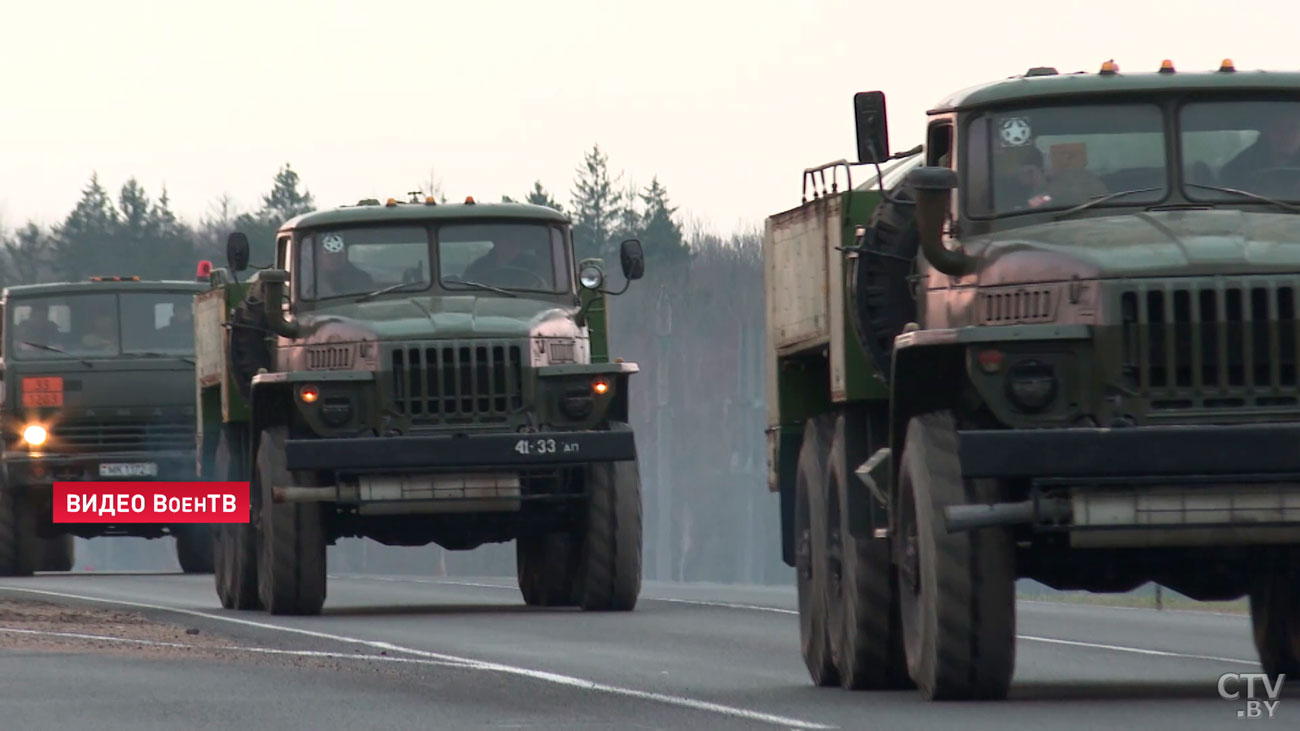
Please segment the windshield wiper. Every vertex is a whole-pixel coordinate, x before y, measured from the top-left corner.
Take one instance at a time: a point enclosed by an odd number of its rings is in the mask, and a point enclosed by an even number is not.
[[[410,286],[425,286],[426,282],[404,282],[385,287],[368,293],[361,296],[354,300],[354,302],[364,302],[386,293],[401,289]]]
[[[1125,190],[1107,194],[1092,198],[1085,202],[1060,212],[1055,216],[1055,220],[1061,220],[1073,214],[1121,197],[1147,192],[1163,190],[1164,186],[1142,188]]]
[[[47,344],[30,341],[22,341],[22,344],[40,349],[65,355],[69,355],[66,351],[61,348]],[[89,367],[94,367],[94,363],[84,357],[76,356],[70,356],[78,359],[81,362]]]
[[[452,284],[465,285],[473,288],[477,288],[496,292],[517,298],[517,294],[508,290],[483,283],[465,280],[454,280],[446,283]]]
[[[1189,187],[1218,191],[1234,194],[1274,205],[1293,212],[1300,212],[1300,207],[1259,194],[1244,190],[1233,188],[1193,183],[1184,183]]]

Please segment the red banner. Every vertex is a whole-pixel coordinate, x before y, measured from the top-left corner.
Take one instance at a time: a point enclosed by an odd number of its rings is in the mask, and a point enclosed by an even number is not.
[[[53,523],[155,523],[166,524],[189,523],[248,523],[250,519],[249,482],[148,482],[111,481],[107,482],[54,482],[53,487]]]

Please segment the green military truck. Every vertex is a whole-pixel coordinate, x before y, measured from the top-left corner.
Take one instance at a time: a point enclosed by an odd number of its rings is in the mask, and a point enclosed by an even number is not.
[[[635,444],[629,421],[629,378],[638,367],[608,356],[604,268],[599,260],[574,261],[570,221],[555,209],[523,204],[445,204],[416,200],[377,200],[306,214],[286,222],[275,236],[275,266],[248,274],[249,240],[237,231],[228,239],[228,267],[211,272],[212,288],[195,299],[200,471],[211,479],[250,481],[251,521],[218,528],[215,578],[222,606],[284,614],[319,614],[326,596],[326,547],[341,537],[365,537],[390,546],[438,545],[464,551],[489,542],[516,541],[519,585],[528,605],[575,605],[592,610],[632,610],[641,585],[642,503]],[[642,276],[644,263],[639,242],[622,243],[621,262],[626,283]]]
[[[883,93],[855,95],[859,163],[871,165],[872,183],[838,189],[845,161],[805,171],[805,204],[767,219],[766,238],[770,488],[780,494],[784,560],[796,569],[803,656],[814,683],[856,689],[916,686],[927,699],[1005,698],[1014,671],[1015,581],[1025,577],[1064,591],[1124,592],[1152,581],[1200,601],[1249,597],[1256,646],[1266,673],[1300,672],[1300,245],[1300,74],[1237,71],[1228,60],[1216,71],[1120,73],[1110,61],[1096,73],[1060,74],[1048,67],[953,94],[928,111],[921,147],[890,155]]]
[[[88,281],[6,287],[0,299],[3,344],[0,365],[4,442],[0,478],[0,576],[28,575],[37,570],[68,571],[74,564],[73,537],[126,536],[153,538],[174,535],[179,563],[186,573],[212,572],[213,539],[210,526],[199,524],[53,524],[52,501],[54,481],[193,480],[195,452],[192,300],[206,286],[196,281],[141,281],[139,277],[95,277]]]

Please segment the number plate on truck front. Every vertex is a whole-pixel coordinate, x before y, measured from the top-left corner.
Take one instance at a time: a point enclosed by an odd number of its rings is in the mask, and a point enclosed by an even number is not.
[[[99,476],[104,477],[157,477],[158,469],[157,463],[107,463],[99,465]]]
[[[515,444],[514,451],[522,455],[574,454],[579,452],[579,444],[573,441],[557,440],[549,438],[540,438],[538,439],[521,439]]]

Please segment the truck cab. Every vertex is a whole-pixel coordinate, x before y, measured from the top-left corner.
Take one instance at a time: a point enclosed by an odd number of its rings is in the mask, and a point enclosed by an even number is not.
[[[36,570],[70,570],[73,562],[72,537],[92,538],[101,536],[176,537],[179,562],[187,573],[211,572],[212,536],[207,525],[101,524],[52,524],[52,488],[54,481],[193,480],[195,451],[192,298],[205,287],[196,281],[141,281],[139,277],[106,276],[85,281],[7,287],[0,298],[0,315],[3,319],[3,350],[0,356],[4,450],[0,466],[0,520],[8,529],[0,532],[0,574],[21,576]]]
[[[434,542],[450,550],[468,550],[487,542],[516,540],[521,590],[529,604],[577,604],[588,608],[631,609],[640,586],[640,491],[634,439],[628,423],[628,380],[638,367],[609,357],[604,303],[606,273],[600,261],[574,262],[569,220],[550,208],[520,204],[479,204],[471,198],[459,204],[389,199],[309,213],[284,223],[275,239],[275,265],[246,277],[248,241],[236,232],[230,239],[228,268],[212,271],[213,289],[196,300],[199,405],[206,474],[252,482],[250,524],[221,528],[216,555],[217,592],[227,606],[283,613],[318,613],[324,601],[324,547],[342,537],[366,537],[388,545],[418,546]],[[624,288],[644,271],[640,244],[632,239],[621,246]]]

